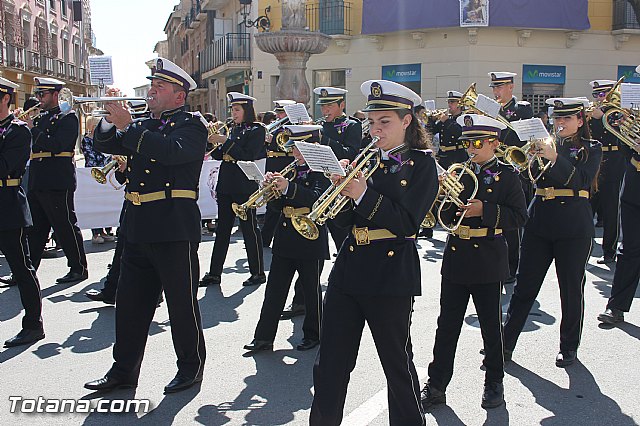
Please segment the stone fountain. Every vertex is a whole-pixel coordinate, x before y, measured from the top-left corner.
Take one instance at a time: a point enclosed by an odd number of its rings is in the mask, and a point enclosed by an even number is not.
[[[323,53],[328,47],[332,37],[322,33],[309,31],[306,23],[305,0],[282,0],[282,31],[257,33],[254,38],[258,47],[262,51],[275,55],[279,62],[280,76],[276,88],[276,99],[290,99],[308,106],[310,99],[310,88],[305,75],[307,61],[311,55]]]

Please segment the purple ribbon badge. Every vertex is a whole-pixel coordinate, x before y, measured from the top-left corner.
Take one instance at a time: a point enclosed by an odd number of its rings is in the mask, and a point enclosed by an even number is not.
[[[337,131],[339,135],[340,134],[345,130],[349,123],[346,120],[341,123],[335,124],[334,123],[334,127]]]
[[[499,181],[499,176],[501,172],[492,172],[491,170],[487,169],[486,168],[485,173],[486,175],[483,180],[485,184],[489,185],[495,181]]]
[[[583,148],[581,146],[580,148],[574,147],[569,147],[570,154],[569,152],[569,154],[572,159],[577,159],[580,152]]]
[[[402,167],[410,161],[409,159],[403,161],[402,158],[401,154],[396,155],[390,154],[389,155],[389,159],[394,160],[396,163],[389,168],[390,173],[394,174],[400,171]]]

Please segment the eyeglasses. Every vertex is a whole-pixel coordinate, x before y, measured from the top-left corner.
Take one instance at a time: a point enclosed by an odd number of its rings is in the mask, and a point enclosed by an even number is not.
[[[51,93],[51,91],[40,91],[35,93],[35,97],[40,98],[44,97],[47,94]]]
[[[594,99],[595,97],[597,100],[597,98],[606,96],[607,92],[604,91],[602,92],[593,93],[592,95]]]
[[[485,139],[477,139],[463,140],[461,141],[461,145],[466,149],[470,147],[471,146],[476,149],[482,149],[484,145],[484,143],[487,143],[495,140],[495,138],[487,138]]]

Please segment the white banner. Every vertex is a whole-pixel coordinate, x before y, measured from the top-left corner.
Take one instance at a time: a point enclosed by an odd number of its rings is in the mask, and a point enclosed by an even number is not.
[[[108,183],[103,185],[98,183],[91,177],[90,168],[78,167],[76,171],[77,177],[77,188],[74,199],[76,212],[78,220],[78,224],[81,229],[88,229],[110,227],[117,227],[119,223],[120,212],[122,208],[124,197],[124,189],[116,190]],[[218,173],[221,161],[211,160],[204,162],[200,176],[198,205],[203,219],[217,218],[217,204],[215,198],[215,189],[217,182]],[[257,166],[264,172],[266,159],[256,161]],[[258,214],[263,214],[267,209],[263,207],[258,210]]]

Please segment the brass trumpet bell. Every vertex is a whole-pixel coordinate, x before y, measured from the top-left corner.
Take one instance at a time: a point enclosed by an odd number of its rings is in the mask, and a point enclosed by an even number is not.
[[[631,108],[621,108],[621,85],[624,80],[622,76],[609,92],[603,101],[602,106],[611,107],[604,114],[602,118],[602,122],[605,128],[633,150],[640,153],[640,144],[636,141],[640,140],[640,106]]]

